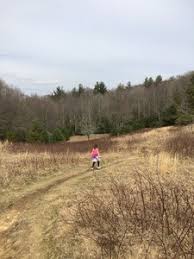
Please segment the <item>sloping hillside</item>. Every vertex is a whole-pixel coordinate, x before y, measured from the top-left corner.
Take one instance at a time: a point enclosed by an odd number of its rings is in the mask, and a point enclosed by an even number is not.
[[[192,256],[193,251],[192,242],[193,238],[194,208],[193,186],[194,182],[194,130],[192,126],[178,128],[172,127],[144,130],[128,135],[112,138],[105,136],[101,139],[96,139],[89,142],[83,141],[51,145],[23,145],[6,143],[1,144],[0,163],[0,182],[1,186],[0,197],[0,258],[98,258],[102,257],[135,258],[177,258],[181,256]],[[89,152],[94,143],[98,143],[102,154],[101,170],[97,171],[90,170]],[[157,205],[163,203],[163,210]],[[134,220],[130,225],[127,219]]]

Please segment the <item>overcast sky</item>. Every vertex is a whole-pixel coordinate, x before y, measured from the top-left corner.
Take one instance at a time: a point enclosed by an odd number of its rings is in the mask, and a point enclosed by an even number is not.
[[[130,81],[134,84],[142,82],[146,76],[155,76],[160,73],[165,78],[170,76],[184,73],[194,69],[194,0],[188,0],[32,0],[0,0],[0,77],[10,84],[18,87],[28,94],[34,93],[43,94],[50,93],[58,84],[66,89],[71,89],[81,83],[86,86],[92,87],[96,81],[104,81],[109,88],[115,87],[118,83]]]

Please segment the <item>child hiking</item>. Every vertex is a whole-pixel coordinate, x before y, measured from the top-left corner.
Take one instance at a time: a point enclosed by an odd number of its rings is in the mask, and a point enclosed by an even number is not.
[[[91,152],[92,165],[92,169],[94,169],[97,162],[97,169],[100,169],[100,155],[99,150],[97,145],[95,144]]]

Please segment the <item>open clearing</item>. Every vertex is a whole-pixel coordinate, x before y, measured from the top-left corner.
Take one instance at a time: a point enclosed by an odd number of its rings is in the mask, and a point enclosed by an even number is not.
[[[74,205],[76,199],[83,195],[84,192],[101,184],[105,185],[111,177],[116,177],[124,180],[130,177],[130,173],[140,169],[143,171],[150,170],[158,170],[160,174],[178,181],[184,181],[185,177],[189,178],[190,184],[187,188],[192,188],[194,175],[194,161],[192,157],[181,157],[177,154],[171,155],[163,148],[166,140],[174,136],[177,131],[194,131],[190,128],[178,129],[169,127],[158,129],[145,131],[122,137],[112,138],[113,144],[109,149],[102,151],[102,169],[94,172],[89,169],[89,152],[74,153],[70,150],[63,156],[68,156],[68,160],[63,159],[56,161],[60,155],[54,154],[55,160],[44,153],[45,158],[52,164],[48,165],[46,161],[43,168],[37,161],[37,171],[41,172],[34,178],[30,173],[29,180],[22,181],[22,175],[19,176],[16,183],[10,179],[11,184],[7,184],[10,178],[8,164],[13,168],[10,161],[16,159],[19,163],[24,159],[29,159],[29,154],[22,151],[12,152],[8,145],[5,147],[1,146],[1,170],[5,170],[7,178],[0,192],[0,258],[17,258],[15,259],[27,258],[99,258],[98,251],[93,243],[88,240],[73,233],[71,227],[66,223],[70,218],[69,211]],[[140,250],[134,258],[142,258]],[[30,159],[32,159],[33,151],[30,151]],[[42,160],[43,155],[42,150],[39,154]],[[38,157],[37,152],[34,155]]]

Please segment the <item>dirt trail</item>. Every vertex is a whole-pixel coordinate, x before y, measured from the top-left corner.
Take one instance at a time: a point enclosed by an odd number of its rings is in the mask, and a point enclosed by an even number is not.
[[[71,190],[73,182],[78,182],[87,175],[90,176],[89,172],[90,171],[86,170],[81,173],[69,176],[70,177],[65,176],[52,180],[48,183],[46,185],[42,184],[42,187],[38,187],[35,191],[23,197],[21,197],[17,200],[8,208],[1,212],[0,217],[0,258],[48,258],[43,255],[44,251],[40,248],[42,240],[46,237],[44,230],[48,228],[48,218],[50,211],[52,214],[52,207],[63,201],[59,198],[64,196]]]
[[[95,178],[93,173],[88,170],[82,170],[82,171],[70,176],[60,176],[46,183],[46,185],[38,186],[32,193],[25,195],[17,200],[8,208],[1,212],[0,217],[0,259],[20,259],[25,258],[29,259],[34,258],[42,259],[53,258],[50,253],[51,248],[45,245],[47,239],[49,235],[49,231],[52,227],[53,223],[57,220],[56,208],[64,206],[64,199],[70,199],[76,192],[79,193],[85,184],[93,178]],[[118,166],[122,163],[126,163],[126,160],[121,160],[111,165],[107,168]],[[106,166],[100,172],[102,175],[106,170]]]

